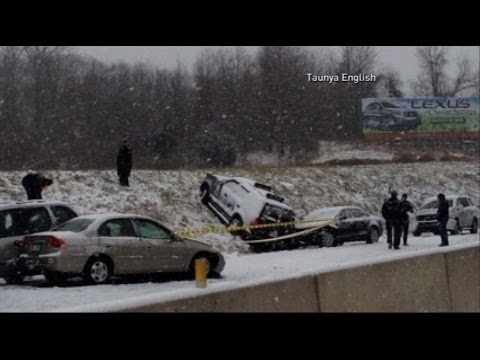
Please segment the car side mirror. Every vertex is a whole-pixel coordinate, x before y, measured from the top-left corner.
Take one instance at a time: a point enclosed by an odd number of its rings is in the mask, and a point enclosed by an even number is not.
[[[347,216],[345,215],[341,215],[343,216],[339,216],[338,219],[338,220],[343,221],[347,219]]]

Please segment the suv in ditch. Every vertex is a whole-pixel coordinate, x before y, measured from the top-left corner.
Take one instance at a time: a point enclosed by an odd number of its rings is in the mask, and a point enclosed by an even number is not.
[[[447,224],[447,229],[453,234],[461,233],[463,229],[469,229],[471,233],[477,233],[478,231],[479,208],[475,205],[470,197],[462,195],[447,195],[446,199],[449,205],[449,215],[450,219]],[[439,234],[439,224],[436,217],[438,206],[438,201],[437,197],[432,197],[427,199],[419,209],[415,213],[417,223],[417,227],[413,232],[413,236],[419,236],[424,232],[432,232],[435,234]]]
[[[24,277],[21,271],[15,267],[15,259],[20,251],[19,246],[25,235],[50,230],[56,226],[78,216],[77,212],[68,205],[61,202],[38,200],[34,200],[26,202],[20,202],[0,203],[0,278],[3,277],[8,284],[17,284],[22,282]]]
[[[262,184],[246,178],[238,177],[230,177],[208,174],[200,186],[200,194],[201,202],[211,210],[223,224],[231,226],[256,225],[267,224],[282,222],[291,222],[295,220],[295,215],[293,210],[287,202],[285,198],[275,193],[272,187]],[[270,227],[234,232],[246,240],[251,239],[271,238],[288,232],[294,227],[284,226]]]

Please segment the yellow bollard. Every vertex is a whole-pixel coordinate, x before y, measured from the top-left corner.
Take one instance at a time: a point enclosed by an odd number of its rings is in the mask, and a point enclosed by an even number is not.
[[[207,276],[209,269],[209,263],[207,259],[203,258],[200,258],[195,260],[195,271],[196,287],[199,288],[206,288],[207,286]]]

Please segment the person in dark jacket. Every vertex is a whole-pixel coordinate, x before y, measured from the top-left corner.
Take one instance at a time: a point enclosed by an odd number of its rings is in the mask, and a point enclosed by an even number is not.
[[[129,186],[129,178],[132,166],[132,147],[131,142],[129,138],[125,138],[123,142],[118,151],[117,160],[117,173],[119,177],[119,182],[121,186]]]
[[[401,200],[399,204],[400,210],[400,223],[401,231],[403,235],[403,244],[404,246],[408,246],[407,240],[408,238],[409,222],[409,217],[408,212],[413,213],[414,210],[411,202],[407,200],[408,196],[405,192],[404,194],[402,194]]]
[[[387,241],[389,245],[389,249],[393,248],[392,247],[392,228],[393,230],[393,246],[395,250],[399,249],[401,233],[400,220],[400,209],[399,205],[398,194],[395,190],[391,192],[391,197],[384,202],[382,208],[382,214],[386,222]]]
[[[53,184],[53,180],[46,177],[40,174],[41,173],[31,172],[26,175],[22,180],[22,184],[26,191],[28,200],[42,199],[42,193],[44,189]]]
[[[444,194],[440,193],[437,197],[439,201],[436,217],[438,222],[439,222],[440,228],[441,244],[438,246],[448,246],[449,244],[448,240],[447,225],[449,218],[449,205],[446,199]]]

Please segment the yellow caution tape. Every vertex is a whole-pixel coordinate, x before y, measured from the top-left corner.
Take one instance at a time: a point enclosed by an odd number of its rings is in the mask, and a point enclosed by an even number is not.
[[[328,225],[337,221],[334,219],[319,219],[315,220],[309,220],[284,222],[263,224],[253,225],[233,226],[221,227],[212,227],[199,229],[185,230],[180,230],[175,232],[175,234],[180,235],[190,235],[211,233],[230,232],[238,231],[243,230],[262,229],[267,228],[286,227],[291,226],[297,224],[314,223],[321,222],[328,222],[327,226]],[[322,224],[320,228],[327,225]]]

